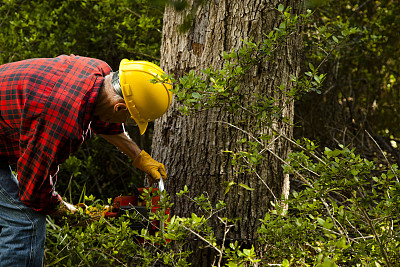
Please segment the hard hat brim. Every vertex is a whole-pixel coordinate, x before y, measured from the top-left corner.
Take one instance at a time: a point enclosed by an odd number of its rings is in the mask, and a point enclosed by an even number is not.
[[[147,128],[148,124],[149,123],[145,123],[138,121],[140,120],[136,120],[132,115],[132,117],[135,121],[136,122],[139,129],[141,135],[143,135],[145,132]]]

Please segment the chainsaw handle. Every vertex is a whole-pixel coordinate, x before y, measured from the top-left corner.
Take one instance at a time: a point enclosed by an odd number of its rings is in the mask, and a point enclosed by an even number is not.
[[[136,197],[137,197],[138,201],[140,200],[143,201],[143,199],[141,195],[141,193],[138,188],[137,188],[135,184],[133,184],[133,192]]]

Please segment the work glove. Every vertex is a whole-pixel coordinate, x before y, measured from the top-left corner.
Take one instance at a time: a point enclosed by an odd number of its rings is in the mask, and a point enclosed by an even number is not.
[[[147,153],[143,150],[142,150],[140,154],[134,160],[132,165],[137,168],[147,173],[147,179],[148,177],[150,183],[154,183],[158,181],[161,177],[165,180],[167,177],[164,165],[160,163],[155,160]]]

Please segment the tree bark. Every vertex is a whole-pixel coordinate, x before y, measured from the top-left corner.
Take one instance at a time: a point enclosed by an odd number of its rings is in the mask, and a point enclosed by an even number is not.
[[[219,216],[227,216],[231,218],[240,218],[228,235],[228,240],[237,240],[252,243],[256,238],[256,231],[259,224],[259,219],[263,218],[270,207],[270,202],[288,195],[289,181],[282,171],[282,162],[277,158],[285,159],[289,150],[289,144],[283,139],[279,138],[267,147],[274,153],[264,153],[265,158],[257,170],[259,177],[253,174],[237,174],[238,168],[231,164],[230,156],[221,151],[243,151],[247,148],[237,142],[247,136],[244,132],[229,126],[226,122],[238,125],[245,131],[251,127],[254,122],[250,121],[244,116],[233,116],[217,109],[208,110],[191,116],[182,116],[178,110],[178,104],[174,102],[168,112],[161,118],[155,122],[152,150],[153,157],[165,164],[168,175],[166,189],[174,203],[172,213],[181,216],[188,216],[199,209],[185,198],[176,197],[176,193],[183,189],[186,184],[192,196],[207,194],[214,205],[218,200],[224,200],[227,204],[226,210]],[[243,0],[211,0],[198,8],[191,29],[184,33],[178,33],[178,27],[183,22],[184,14],[176,12],[172,7],[167,7],[164,16],[163,35],[161,51],[161,66],[167,73],[172,74],[178,79],[191,70],[197,71],[212,66],[217,70],[223,66],[222,52],[236,50],[243,45],[242,40],[251,40],[256,43],[264,38],[264,33],[268,33],[280,24],[281,19],[277,10],[278,4],[292,7],[292,12],[298,13],[302,11],[303,5],[302,1],[290,0],[283,1]],[[279,59],[274,62],[265,62],[244,79],[241,88],[249,97],[243,100],[242,105],[247,107],[253,99],[250,95],[274,96],[284,101],[286,96],[277,93],[278,86],[282,84],[289,89],[291,85],[290,75],[298,76],[301,51],[301,35],[297,33],[290,36],[280,52]],[[291,138],[293,128],[288,124],[278,121],[274,126],[283,135]],[[225,187],[224,182],[244,183],[255,190],[251,191],[239,186],[233,186],[228,194],[224,195]],[[198,254],[194,266],[211,266],[210,257]],[[284,109],[284,117],[293,118],[293,103]],[[219,225],[214,230],[218,239],[222,238],[223,230]],[[189,1],[189,7],[193,6],[193,1]]]

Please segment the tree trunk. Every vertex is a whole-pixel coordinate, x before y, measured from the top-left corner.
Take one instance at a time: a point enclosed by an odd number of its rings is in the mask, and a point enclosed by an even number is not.
[[[193,116],[182,116],[177,109],[177,103],[173,103],[167,114],[155,122],[152,150],[154,158],[165,164],[168,175],[166,189],[174,203],[173,213],[180,216],[188,216],[199,209],[185,198],[176,197],[176,193],[183,189],[186,184],[191,195],[196,196],[206,193],[214,204],[220,199],[225,201],[227,205],[224,216],[231,218],[240,218],[228,235],[228,240],[238,240],[252,243],[256,238],[256,231],[259,224],[259,219],[264,217],[270,206],[270,202],[288,194],[289,182],[282,172],[282,163],[276,156],[285,159],[289,150],[289,144],[283,139],[279,139],[268,146],[273,153],[264,153],[265,159],[257,170],[259,177],[253,174],[237,174],[237,167],[231,164],[230,156],[222,152],[247,150],[238,141],[247,136],[244,132],[228,126],[225,121],[239,126],[246,131],[254,122],[249,121],[243,116],[232,116],[220,110],[214,109],[198,113]],[[291,0],[281,1],[245,0],[211,0],[198,8],[191,29],[184,33],[178,33],[178,27],[183,22],[184,14],[176,12],[171,6],[165,10],[161,54],[161,66],[168,74],[174,74],[177,79],[191,70],[197,71],[212,66],[216,69],[221,68],[223,63],[222,52],[236,50],[243,45],[242,40],[251,40],[255,43],[263,39],[264,35],[280,25],[281,19],[277,10],[278,4],[293,7],[292,12],[300,13],[303,6],[302,1]],[[289,88],[291,84],[290,75],[298,75],[301,50],[301,34],[292,34],[280,52],[280,58],[275,62],[265,62],[254,71],[245,77],[241,89],[250,97],[243,100],[243,106],[248,105],[252,94],[278,97],[284,101],[285,96],[276,92],[277,87],[282,84]],[[275,126],[283,136],[292,137],[292,127],[279,121]],[[224,196],[225,182],[244,183],[255,190],[251,191],[236,185]],[[203,255],[193,261],[195,266],[211,266],[210,257]],[[293,118],[293,103],[285,108],[284,117]],[[220,226],[214,229],[217,238],[222,238],[223,230]],[[193,1],[189,1],[189,6],[193,7]]]

